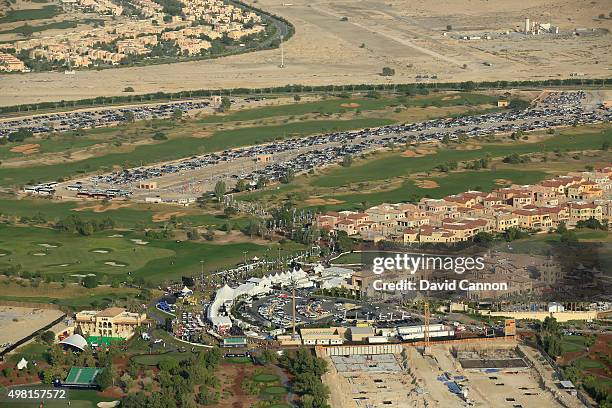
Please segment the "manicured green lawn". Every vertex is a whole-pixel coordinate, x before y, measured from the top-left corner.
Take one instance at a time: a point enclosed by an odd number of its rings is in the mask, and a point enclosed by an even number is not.
[[[19,348],[16,352],[7,356],[7,361],[16,364],[22,357],[29,361],[35,361],[39,362],[45,360],[45,355],[48,348],[45,344],[37,343],[38,342],[33,342]]]
[[[265,388],[263,392],[266,394],[271,395],[276,395],[285,394],[287,393],[287,389],[285,387],[279,386],[271,386],[273,387],[269,387]]]
[[[428,189],[417,187],[413,180],[406,180],[399,188],[387,191],[361,194],[333,195],[329,196],[344,202],[340,204],[324,206],[327,210],[338,209],[360,208],[363,201],[371,205],[387,202],[418,201],[421,197],[439,198],[469,190],[490,191],[501,186],[495,183],[497,179],[508,179],[517,184],[529,184],[545,179],[546,173],[538,171],[524,171],[518,170],[487,170],[450,173],[443,177],[432,177],[427,179],[437,182],[440,187]]]
[[[44,402],[44,407],[57,408],[73,407],[80,408],[95,408],[97,403],[103,401],[112,401],[117,400],[114,398],[102,397],[97,390],[79,389],[66,389],[70,403],[69,406],[67,400],[55,401],[49,400]],[[11,402],[10,406],[16,406],[22,408],[40,408],[40,402],[25,402],[21,403]],[[21,389],[28,388],[38,389],[50,388],[50,386],[39,384],[34,384],[36,385],[16,386]]]
[[[224,359],[225,362],[239,364],[250,364],[253,362],[252,361],[249,357],[243,356],[245,357],[229,357]]]
[[[342,120],[324,120],[297,122],[280,125],[243,128],[232,130],[219,131],[205,141],[210,146],[210,151],[225,149],[242,145],[248,145],[264,143],[287,138],[339,131],[381,126],[393,123],[393,120],[370,118],[360,118],[362,119]]]
[[[40,213],[47,221],[54,222],[71,214],[78,214],[81,218],[89,220],[101,220],[109,217],[113,219],[117,228],[132,228],[135,224],[154,225],[152,218],[154,213],[151,209],[175,211],[175,208],[163,207],[156,205],[135,205],[129,208],[117,208],[99,212],[85,209],[81,210],[76,202],[56,201],[36,198],[16,200],[9,196],[0,196],[0,214],[21,217],[31,217]],[[177,218],[181,221],[188,221],[197,226],[220,226],[228,222],[227,219],[202,212],[201,214],[195,213]],[[232,218],[231,223],[239,228],[249,221],[245,218]]]
[[[337,98],[314,102],[299,103],[236,111],[225,115],[212,115],[199,120],[200,123],[212,123],[254,120],[272,117],[310,114],[315,113],[332,114],[358,110],[364,111],[371,110],[379,110],[391,106],[403,105],[408,106],[447,106],[491,104],[496,102],[496,98],[485,95],[465,93],[466,94],[456,94],[456,98],[445,99],[446,94],[440,95],[423,96],[400,98],[355,98],[343,99]]]
[[[257,382],[262,382],[267,383],[274,382],[279,380],[279,378],[277,375],[269,374],[258,374],[254,376],[253,375],[253,380]]]
[[[27,21],[51,18],[60,13],[60,8],[55,5],[49,5],[43,7],[39,9],[30,9],[10,10],[2,17],[0,17],[0,24],[6,23],[10,23],[20,21]]]
[[[380,119],[362,118],[353,120],[339,121],[313,121],[293,123],[276,126],[253,127],[234,130],[219,131],[207,138],[186,137],[173,139],[160,143],[137,146],[133,151],[124,153],[111,153],[106,155],[68,163],[17,168],[0,168],[0,185],[21,185],[31,182],[53,181],[64,177],[110,169],[113,165],[132,166],[170,160],[242,146],[250,145],[267,140],[272,141],[276,139],[307,135],[331,131],[335,129],[343,130],[377,126],[392,123],[390,120]]]
[[[605,366],[601,363],[599,361],[593,360],[587,357],[582,357],[574,361],[574,365],[580,370],[593,369],[605,368]]]
[[[563,353],[583,351],[586,349],[586,337],[582,336],[562,336],[562,351]]]
[[[18,152],[11,152],[10,150],[17,146],[25,144],[39,144],[38,152],[43,153],[52,153],[57,152],[62,153],[66,151],[88,147],[100,143],[100,140],[91,139],[84,137],[80,138],[64,137],[56,138],[50,139],[37,139],[31,138],[19,143],[10,143],[0,146],[0,159],[5,159],[17,157],[25,157],[29,156]]]
[[[405,176],[415,173],[430,171],[439,165],[451,161],[462,161],[478,159],[484,157],[489,154],[493,157],[504,157],[514,153],[521,154],[541,152],[551,152],[557,149],[561,150],[577,151],[600,148],[603,142],[612,138],[612,128],[605,131],[575,135],[560,134],[538,143],[486,144],[479,150],[460,150],[448,149],[440,150],[435,154],[417,157],[406,157],[398,153],[389,155],[346,168],[338,167],[327,174],[315,178],[311,181],[312,186],[333,188],[354,183],[367,181],[386,180],[401,176]]]
[[[257,256],[262,257],[268,248],[272,248],[272,254],[276,253],[276,245],[271,247],[250,243],[239,243],[218,245],[213,243],[187,242],[178,242],[174,240],[152,240],[130,232],[121,232],[124,237],[110,237],[117,232],[105,231],[86,237],[45,228],[0,226],[0,252],[8,254],[0,257],[0,268],[12,265],[21,265],[22,269],[31,272],[39,272],[44,275],[67,276],[73,274],[90,274],[116,276],[124,276],[130,273],[133,278],[139,276],[154,282],[200,273],[200,260],[204,260],[204,270],[208,272],[235,265],[242,260],[246,251],[249,257]],[[287,243],[283,245],[285,255],[302,248],[299,244]],[[113,249],[107,253],[93,252],[102,248]],[[143,246],[131,240],[140,239],[148,243]]]
[[[132,359],[135,362],[142,365],[151,366],[155,366],[162,361],[173,360],[178,362],[186,360],[190,358],[193,354],[190,352],[181,353],[179,352],[169,352],[171,353],[159,354],[146,354],[134,356]]]

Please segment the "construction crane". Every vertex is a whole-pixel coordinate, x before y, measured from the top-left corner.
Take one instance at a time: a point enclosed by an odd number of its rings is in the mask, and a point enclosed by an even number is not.
[[[423,304],[424,312],[424,344],[423,355],[427,355],[430,354],[430,329],[431,319],[430,306],[428,301],[424,299],[424,306]]]

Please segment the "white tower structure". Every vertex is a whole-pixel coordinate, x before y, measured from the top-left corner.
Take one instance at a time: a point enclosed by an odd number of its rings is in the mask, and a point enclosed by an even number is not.
[[[527,34],[531,31],[530,24],[530,20],[527,16],[527,18],[525,18],[525,25],[524,30],[525,34]]]

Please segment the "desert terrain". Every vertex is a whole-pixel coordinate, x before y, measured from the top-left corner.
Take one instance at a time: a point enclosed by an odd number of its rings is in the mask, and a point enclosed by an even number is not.
[[[285,68],[279,68],[280,50],[262,51],[212,60],[103,70],[87,70],[68,76],[58,72],[0,75],[0,106],[56,100],[70,100],[96,96],[120,95],[125,87],[132,86],[136,93],[231,87],[263,87],[296,83],[309,85],[434,81],[444,82],[472,80],[555,79],[579,75],[586,78],[609,78],[612,59],[610,48],[612,20],[609,16],[612,8],[605,2],[534,0],[525,3],[473,0],[430,2],[419,0],[306,1],[302,0],[286,3],[273,0],[259,0],[257,6],[284,17],[295,25],[297,33],[284,44]],[[522,27],[525,18],[559,27],[560,34],[525,35],[516,31]],[[459,35],[482,36],[492,34],[492,40],[460,40]],[[379,74],[385,66],[395,69],[395,75],[388,78]],[[445,36],[448,26],[452,30]]]

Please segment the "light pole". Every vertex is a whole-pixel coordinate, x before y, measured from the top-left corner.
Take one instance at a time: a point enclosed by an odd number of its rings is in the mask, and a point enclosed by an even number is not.
[[[283,35],[280,35],[280,40],[281,58],[281,62],[279,67],[282,68],[284,68],[284,52],[283,39]]]

